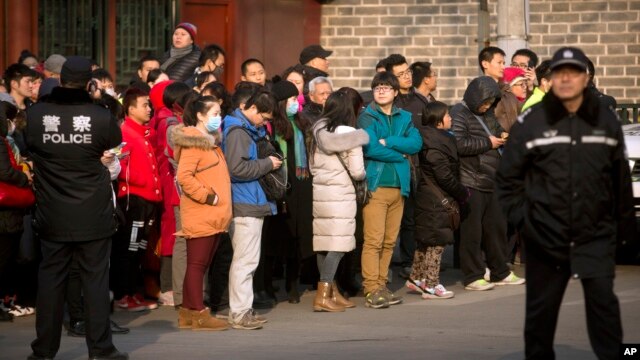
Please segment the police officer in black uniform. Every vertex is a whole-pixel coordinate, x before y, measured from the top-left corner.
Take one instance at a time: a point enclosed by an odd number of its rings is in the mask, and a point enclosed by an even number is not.
[[[39,272],[36,324],[37,337],[31,344],[33,352],[29,359],[53,358],[59,349],[62,327],[63,308],[69,269],[73,259],[80,267],[85,304],[86,338],[90,359],[128,359],[128,355],[117,351],[113,344],[109,323],[108,265],[112,236],[116,229],[113,194],[111,189],[109,171],[100,161],[104,151],[115,147],[120,144],[122,137],[116,121],[107,109],[93,104],[88,92],[88,85],[91,79],[91,64],[86,58],[71,56],[63,65],[61,75],[61,87],[56,87],[47,101],[38,103],[29,109],[27,116],[26,141],[31,151],[35,174],[36,207],[34,217],[34,229],[40,240],[43,257]]]
[[[592,348],[599,359],[617,359],[622,337],[621,317],[619,303],[613,291],[616,246],[636,240],[632,187],[621,126],[613,110],[603,105],[588,89],[587,57],[579,48],[565,47],[555,52],[551,64],[553,87],[540,103],[523,113],[512,128],[497,175],[497,193],[511,223],[520,230],[527,249],[526,290],[525,353],[527,359],[554,359],[553,340],[562,298],[569,279],[580,279],[584,290],[588,332]]]

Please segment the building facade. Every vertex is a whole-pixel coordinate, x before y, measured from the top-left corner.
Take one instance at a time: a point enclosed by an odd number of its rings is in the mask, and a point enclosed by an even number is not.
[[[364,89],[369,87],[377,61],[393,53],[404,54],[409,62],[420,61],[432,62],[439,76],[438,89],[435,94],[436,98],[450,104],[460,100],[469,81],[480,74],[477,57],[479,47],[486,39],[478,39],[479,0],[335,0],[322,6],[321,44],[335,52],[331,58],[331,74],[336,86],[348,86]],[[596,84],[600,90],[614,97],[621,103],[634,103],[640,101],[640,0],[529,0],[528,42],[530,48],[538,54],[541,60],[550,58],[555,50],[563,45],[581,47],[596,65]],[[500,20],[497,15],[498,0],[488,0],[490,44],[497,45],[497,25]]]

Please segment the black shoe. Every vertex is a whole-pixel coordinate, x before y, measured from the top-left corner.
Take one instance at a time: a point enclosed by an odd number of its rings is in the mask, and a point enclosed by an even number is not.
[[[97,355],[91,356],[90,355],[89,360],[128,360],[130,356],[126,353],[122,353],[116,350],[114,350],[111,354],[107,355]]]
[[[296,304],[300,303],[300,295],[297,289],[298,288],[292,288],[288,293],[288,302],[292,304]]]
[[[408,280],[410,277],[412,272],[412,268],[408,266],[404,267],[402,267],[400,271],[398,273],[399,277],[403,278]]]
[[[255,293],[254,294],[253,306],[251,306],[255,309],[269,309],[274,307],[275,303],[271,297],[269,296],[267,292],[263,290],[264,291],[259,291]]]
[[[14,317],[13,316],[12,314],[1,309],[0,310],[0,321],[3,321],[12,322]]]
[[[130,329],[125,327],[122,327],[117,324],[112,320],[110,320],[110,326],[112,334],[126,334],[130,332]]]
[[[70,322],[68,330],[67,335],[73,337],[85,337],[86,335],[86,330],[85,321],[76,321],[74,322]]]
[[[52,357],[40,356],[33,353],[27,357],[27,360],[51,360],[54,358]]]

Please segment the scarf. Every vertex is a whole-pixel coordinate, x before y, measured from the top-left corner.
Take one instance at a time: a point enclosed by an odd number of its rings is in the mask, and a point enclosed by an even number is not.
[[[191,45],[181,49],[172,46],[170,50],[170,57],[161,65],[161,69],[165,71],[175,62],[179,59],[185,56],[190,53],[193,49],[193,44]]]
[[[287,116],[293,128],[294,136],[293,134],[296,172],[296,178],[300,180],[308,179],[309,173],[306,150],[304,136],[301,130],[296,125],[293,117]],[[276,139],[284,155],[288,154],[287,141],[282,136],[278,135],[277,134]]]

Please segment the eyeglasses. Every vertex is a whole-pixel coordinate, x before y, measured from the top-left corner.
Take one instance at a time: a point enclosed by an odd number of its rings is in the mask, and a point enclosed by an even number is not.
[[[525,88],[527,87],[527,84],[524,82],[520,82],[515,84],[512,86],[517,86]]]
[[[377,86],[372,90],[375,92],[383,94],[386,93],[390,92],[394,89],[392,87],[388,86]]]
[[[512,62],[511,65],[513,67],[517,67],[523,69],[527,69],[529,67],[528,64],[529,63],[522,63]]]
[[[269,121],[273,120],[273,117],[265,117],[263,113],[259,113],[259,114],[263,121]]]
[[[410,69],[408,69],[404,71],[394,75],[398,78],[406,77],[410,77],[412,75],[413,71]]]
[[[438,77],[438,76],[437,72],[433,72],[427,77]]]

